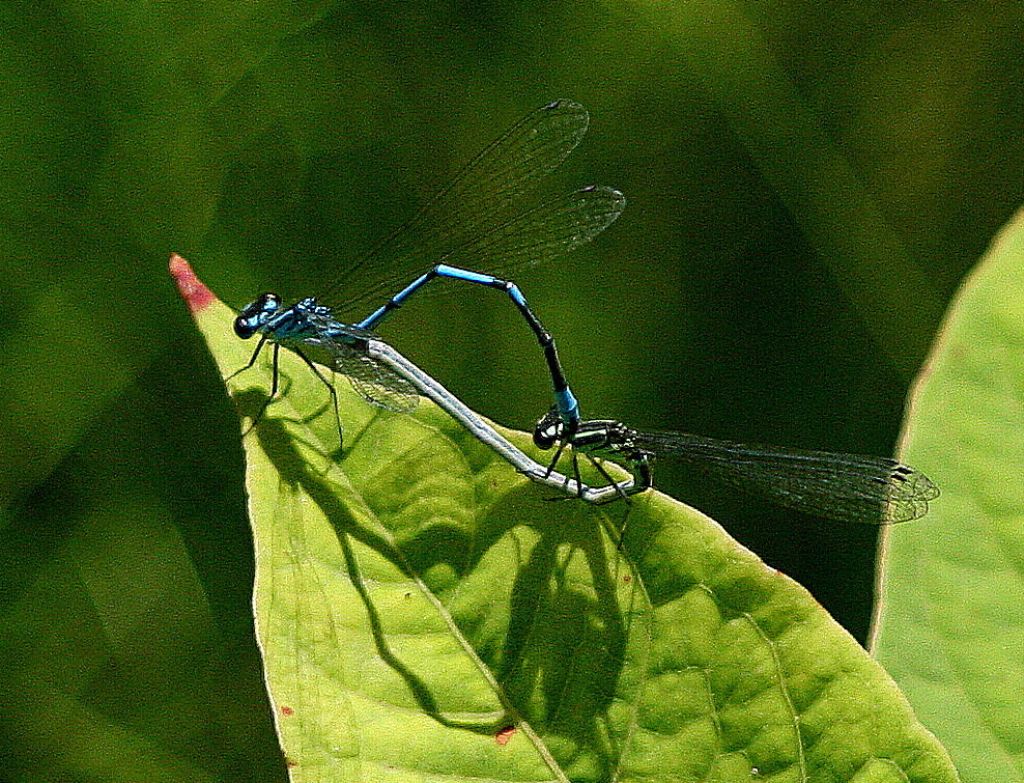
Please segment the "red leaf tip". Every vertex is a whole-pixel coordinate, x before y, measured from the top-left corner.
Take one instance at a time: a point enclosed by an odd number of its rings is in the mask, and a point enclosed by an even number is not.
[[[169,261],[169,270],[177,285],[179,292],[189,308],[191,313],[196,314],[215,301],[216,297],[197,277],[188,261],[176,253],[171,253]]]

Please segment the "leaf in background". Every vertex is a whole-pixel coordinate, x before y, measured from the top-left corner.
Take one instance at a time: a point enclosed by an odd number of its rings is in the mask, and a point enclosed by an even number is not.
[[[945,742],[966,781],[1024,781],[1024,608],[1024,278],[1024,213],[1019,213],[1002,232],[954,300],[930,358],[912,396],[902,455],[935,479],[944,493],[923,523],[884,530],[879,565],[879,599],[872,636],[874,653],[901,685],[925,723]]]
[[[407,417],[371,409],[339,383],[346,437],[343,458],[335,455],[337,437],[324,390],[299,360],[282,351],[285,393],[246,440],[247,484],[256,555],[254,614],[281,743],[294,780],[607,780],[952,781],[957,777],[943,749],[917,722],[893,682],[803,589],[738,545],[711,519],[656,492],[598,509],[577,502],[543,503],[550,491],[532,485],[428,402]],[[244,365],[253,347],[232,335],[230,313],[176,257],[171,266],[223,376]],[[247,416],[258,410],[270,382],[263,364],[231,381],[230,392]],[[621,552],[609,530],[625,521],[630,520]],[[506,433],[521,447],[529,440],[523,433]]]

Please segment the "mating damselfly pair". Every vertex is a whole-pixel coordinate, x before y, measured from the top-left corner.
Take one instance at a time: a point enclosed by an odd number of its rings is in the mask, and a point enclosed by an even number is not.
[[[298,354],[325,385],[332,399],[339,435],[343,432],[336,391],[317,363],[347,376],[356,390],[370,403],[392,411],[411,412],[420,393],[425,393],[526,475],[594,503],[628,497],[651,486],[651,461],[662,455],[693,463],[711,476],[813,515],[878,524],[909,520],[922,516],[939,491],[924,475],[891,459],[782,448],[748,446],[682,433],[645,433],[610,420],[583,420],[559,359],[555,343],[510,275],[519,270],[554,258],[587,243],[615,221],[626,205],[622,194],[611,187],[589,186],[555,199],[533,199],[539,182],[563,162],[584,136],[589,120],[586,110],[574,101],[559,100],[533,111],[475,157],[407,223],[349,265],[323,293],[286,306],[276,294],[265,293],[241,310],[233,328],[240,338],[260,337],[251,361],[235,375],[253,366],[268,341],[274,347],[271,394],[250,425],[254,427],[278,392],[278,355],[282,346]],[[534,443],[556,452],[546,468],[515,449],[441,386],[378,338],[374,330],[414,295],[445,280],[468,282],[505,291],[542,347],[553,389],[554,405],[534,426]],[[582,453],[608,484],[590,488],[581,479],[578,457]],[[553,471],[567,447],[571,455],[573,478],[561,477]],[[604,457],[632,474],[626,481],[616,481],[601,464]],[[347,317],[371,308],[359,321]]]

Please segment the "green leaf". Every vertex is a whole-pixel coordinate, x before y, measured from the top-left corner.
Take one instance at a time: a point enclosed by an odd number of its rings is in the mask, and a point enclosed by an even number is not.
[[[1024,273],[1024,213],[1019,213],[999,236],[955,298],[930,358],[912,396],[903,449],[906,459],[935,478],[943,493],[923,523],[886,530],[879,567],[880,589],[873,634],[873,649],[905,691],[924,721],[947,745],[966,781],[1024,781],[1024,574]]]
[[[297,359],[282,351],[286,392],[244,442],[248,465],[247,484],[256,553],[255,620],[280,739],[294,780],[451,781],[682,781],[953,781],[957,777],[943,749],[917,722],[893,682],[799,585],[767,566],[702,514],[655,492],[598,509],[576,501],[549,503],[550,490],[532,485],[425,400],[413,416],[375,411],[338,383],[347,440],[341,458],[325,389]],[[181,261],[174,271],[223,376],[246,364],[253,346],[233,337],[230,311],[201,287]],[[270,383],[266,364],[260,364],[228,382],[231,393],[246,417],[257,411]],[[529,440],[523,433],[506,433],[522,448]],[[628,521],[621,550],[614,532]]]

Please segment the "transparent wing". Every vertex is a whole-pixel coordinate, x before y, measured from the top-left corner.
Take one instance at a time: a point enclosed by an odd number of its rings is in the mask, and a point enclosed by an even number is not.
[[[532,209],[455,249],[442,260],[447,264],[477,264],[491,273],[535,264],[570,251],[588,242],[617,219],[625,207],[625,197],[617,189],[601,186],[592,186],[546,202]]]
[[[319,339],[307,342],[328,355],[332,366],[338,372],[348,377],[354,389],[367,401],[382,408],[401,413],[408,413],[415,409],[419,400],[417,389],[407,380],[355,348],[339,340]],[[372,333],[350,327],[345,328],[355,336],[373,337]]]
[[[536,207],[492,228],[486,233],[475,236],[430,262],[468,267],[473,270],[499,274],[540,263],[568,252],[588,242],[618,218],[625,206],[625,197],[617,190],[606,187],[589,187],[545,202]],[[379,282],[378,287],[347,300],[346,307],[365,305],[374,297],[390,297],[412,280],[411,276],[392,276]],[[423,292],[446,290],[446,286],[437,286],[432,289],[423,288]]]
[[[347,375],[353,388],[370,403],[394,412],[408,413],[415,409],[419,400],[416,388],[406,380],[367,356],[359,356],[354,360],[346,361],[343,367],[338,367],[339,371]]]
[[[337,281],[316,298],[341,313],[351,300],[364,297],[368,291],[381,288],[385,280],[413,277],[474,238],[509,220],[522,205],[522,200],[543,176],[557,168],[578,144],[586,132],[589,120],[587,112],[581,105],[570,100],[559,100],[533,111],[486,148],[464,167],[452,182],[435,196],[408,222],[344,270]]]
[[[634,445],[657,455],[666,455],[694,466],[713,479],[741,490],[754,491],[784,506],[816,516],[870,524],[888,524],[914,520],[928,512],[928,502],[938,497],[939,488],[923,474],[890,458],[741,444],[674,432],[638,432]]]

